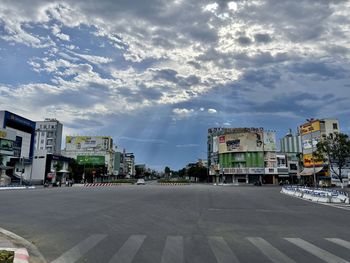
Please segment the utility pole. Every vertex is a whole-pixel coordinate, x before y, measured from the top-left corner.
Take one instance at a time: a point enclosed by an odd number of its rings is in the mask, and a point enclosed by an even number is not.
[[[315,188],[317,188],[317,184],[316,177],[315,168],[314,151],[313,134],[313,129],[312,122],[315,120],[312,118],[309,119],[306,120],[309,122],[309,123],[311,127],[311,145],[312,151],[311,155],[312,155],[313,173],[314,187]]]
[[[22,157],[21,160],[21,167],[22,165],[21,170],[20,185],[22,186],[23,181],[23,177],[24,163],[24,157]]]

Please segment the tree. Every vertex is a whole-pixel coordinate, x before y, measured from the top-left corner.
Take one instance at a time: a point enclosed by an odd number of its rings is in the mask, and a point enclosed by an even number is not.
[[[313,156],[318,160],[327,161],[333,173],[337,176],[340,182],[343,189],[343,184],[342,171],[350,157],[350,143],[349,136],[345,134],[341,133],[334,133],[336,134],[331,134],[319,142],[318,142],[316,151]],[[337,168],[336,170],[335,165]]]
[[[169,178],[171,171],[171,170],[167,165],[164,170],[165,176],[165,177]]]

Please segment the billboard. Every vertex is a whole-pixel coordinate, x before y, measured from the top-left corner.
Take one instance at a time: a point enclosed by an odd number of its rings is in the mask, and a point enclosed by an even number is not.
[[[110,144],[109,142],[111,138],[110,137],[102,136],[66,136],[66,149],[69,150],[86,150],[91,149],[96,150],[100,150],[104,151],[109,149]]]
[[[253,151],[251,152],[263,151],[263,133],[259,131],[255,132],[240,132],[223,135],[219,136],[219,153],[234,152],[242,152]]]
[[[302,136],[302,144],[303,152],[304,154],[308,154],[312,153],[313,148],[315,152],[317,145],[317,144],[320,140],[321,136],[320,130],[316,132],[309,133],[307,134]]]
[[[264,150],[267,151],[276,151],[276,136],[275,132],[269,131],[265,132],[264,133],[264,137],[263,135],[264,141]]]
[[[78,155],[77,158],[77,163],[80,165],[105,165],[105,156],[89,155]]]
[[[304,124],[300,126],[300,134],[303,135],[311,133],[311,132],[320,131],[320,121],[315,121],[313,122]]]

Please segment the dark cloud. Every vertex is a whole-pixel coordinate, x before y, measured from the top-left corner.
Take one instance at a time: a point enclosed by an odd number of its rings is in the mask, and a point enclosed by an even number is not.
[[[259,33],[260,34],[255,34],[254,37],[255,42],[262,43],[268,43],[272,41],[272,39],[269,34],[265,34]]]
[[[240,45],[250,45],[252,42],[250,38],[245,36],[242,36],[238,38],[237,41]]]
[[[343,69],[340,65],[336,65],[329,63],[327,63],[320,61],[321,62],[307,61],[306,62],[300,63],[294,63],[292,64],[288,67],[291,72],[299,74],[312,76],[318,78],[330,79],[333,78],[342,78],[346,76],[346,72],[344,68]]]

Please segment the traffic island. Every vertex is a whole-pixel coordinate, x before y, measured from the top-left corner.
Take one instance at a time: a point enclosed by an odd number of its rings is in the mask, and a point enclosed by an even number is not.
[[[281,193],[288,195],[315,202],[326,203],[349,204],[349,196],[347,192],[330,189],[320,189],[318,188],[314,189],[306,187],[294,186],[283,186],[281,190]]]

